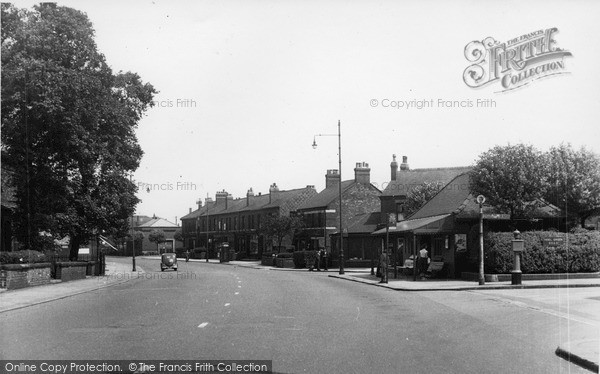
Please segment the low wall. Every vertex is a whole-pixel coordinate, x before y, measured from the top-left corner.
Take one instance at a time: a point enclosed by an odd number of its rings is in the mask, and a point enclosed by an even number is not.
[[[55,278],[63,281],[63,282],[72,280],[81,279],[85,279],[87,271],[88,263],[86,262],[56,262],[56,273]]]
[[[294,263],[293,258],[276,258],[276,266],[280,268],[293,268],[295,267]]]
[[[49,284],[51,277],[51,263],[35,263],[33,264],[8,264],[0,265],[0,288],[13,289]]]
[[[274,258],[271,254],[270,256],[263,256],[261,259],[261,264],[265,266],[274,266]]]
[[[551,273],[549,274],[522,274],[522,281],[529,280],[553,280],[576,279],[581,279],[600,278],[600,273]],[[485,282],[502,282],[511,281],[512,274],[485,274]],[[478,281],[479,278],[478,273],[468,272],[463,272],[461,275],[461,279],[469,281]]]

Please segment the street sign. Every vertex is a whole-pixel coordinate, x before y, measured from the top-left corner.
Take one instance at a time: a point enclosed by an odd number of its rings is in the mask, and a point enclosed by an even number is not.
[[[564,237],[562,237],[556,236],[558,237],[553,237],[545,239],[543,239],[543,244],[544,248],[552,250],[555,250],[564,246]]]

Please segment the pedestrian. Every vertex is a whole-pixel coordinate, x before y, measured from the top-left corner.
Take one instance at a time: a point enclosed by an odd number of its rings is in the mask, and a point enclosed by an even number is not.
[[[326,247],[325,249],[323,249],[321,253],[322,255],[321,260],[322,260],[321,264],[324,270],[327,271],[328,271],[328,262],[327,264],[328,256],[328,252]]]
[[[387,283],[388,262],[388,258],[387,253],[385,249],[383,249],[381,254],[380,261],[381,275],[381,279],[380,283]]]
[[[428,263],[428,255],[427,246],[423,245],[421,250],[419,252],[419,259],[418,257],[419,262],[419,266],[420,276],[423,279],[425,276],[426,271],[427,273]]]
[[[316,260],[316,269],[317,271],[321,271],[320,267],[321,259],[321,254],[322,250],[321,249],[317,249],[316,253],[316,257],[315,262]]]

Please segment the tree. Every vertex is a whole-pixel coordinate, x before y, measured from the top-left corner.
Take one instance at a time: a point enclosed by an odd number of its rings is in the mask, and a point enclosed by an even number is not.
[[[546,155],[546,162],[548,167],[547,186],[544,196],[547,201],[552,203],[564,210],[569,217],[577,220],[581,227],[585,227],[585,220],[589,217],[600,212],[600,156],[584,148],[575,151],[570,144],[562,144],[556,147],[552,147]]]
[[[184,242],[184,237],[183,237],[181,229],[178,229],[174,234],[174,238],[175,240],[180,242]]]
[[[165,242],[165,233],[161,230],[152,230],[148,237],[149,241],[152,242],[156,243],[157,248],[157,252],[159,252],[159,244]]]
[[[470,188],[473,194],[485,196],[489,204],[509,213],[511,219],[527,217],[537,207],[533,202],[542,197],[545,185],[546,175],[542,154],[532,146],[521,144],[515,145],[497,146],[480,155],[470,175]]]
[[[43,3],[30,10],[18,9],[6,3],[1,3],[2,29],[2,163],[14,170],[13,180],[16,189],[15,236],[30,249],[38,248],[39,232],[44,231],[58,237],[70,235],[70,259],[77,259],[79,245],[86,241],[94,231],[117,235],[125,230],[137,203],[135,184],[127,178],[138,166],[143,153],[137,141],[135,129],[144,112],[153,105],[152,98],[156,92],[151,85],[142,83],[140,77],[131,72],[114,74],[96,47],[92,25],[85,14],[72,8],[60,7],[53,3]]]
[[[432,198],[443,188],[443,183],[439,182],[424,182],[414,187],[410,190],[404,203],[404,209],[406,216],[410,216],[417,211],[427,202]]]
[[[260,232],[267,237],[276,240],[278,245],[278,251],[279,253],[283,240],[287,237],[292,238],[295,232],[303,227],[303,222],[300,217],[294,216],[268,216]]]

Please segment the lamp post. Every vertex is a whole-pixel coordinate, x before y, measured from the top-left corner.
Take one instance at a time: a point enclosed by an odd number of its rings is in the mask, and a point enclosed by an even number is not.
[[[341,145],[341,123],[338,119],[338,134],[320,134],[314,135],[312,147],[315,149],[317,148],[316,137],[321,136],[338,136],[338,152],[339,174],[340,179],[338,184],[339,206],[339,228],[338,230],[340,238],[340,251],[339,259],[340,263],[339,274],[342,275],[345,273],[344,268],[344,258],[343,235],[342,205],[342,176]]]
[[[206,207],[206,261],[208,264],[209,260],[209,213],[208,198],[209,196],[207,192]]]
[[[484,266],[484,258],[483,235],[483,204],[486,200],[483,195],[479,195],[476,199],[479,205],[479,285],[485,285]]]
[[[132,247],[132,271],[136,273],[136,267],[135,250],[135,246],[134,227],[134,211],[132,211],[131,220],[131,227]],[[130,180],[132,183],[132,174],[130,174]]]

